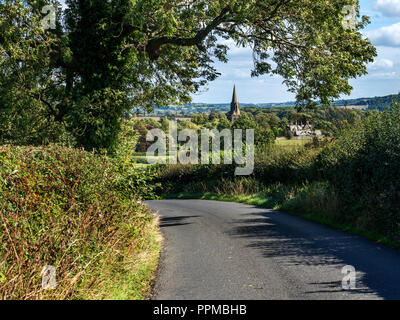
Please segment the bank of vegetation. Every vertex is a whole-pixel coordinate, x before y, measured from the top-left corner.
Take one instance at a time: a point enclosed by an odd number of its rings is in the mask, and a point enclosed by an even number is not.
[[[158,261],[161,240],[158,228],[158,221],[139,200],[151,194],[152,186],[146,184],[152,179],[149,172],[118,164],[111,158],[80,150],[53,145],[46,147],[26,147],[4,146],[0,147],[0,299],[143,299],[148,297]],[[47,290],[42,287],[42,271],[45,266],[55,266],[57,287],[53,290]]]
[[[233,177],[234,166],[217,165],[213,166],[168,166],[160,169],[159,182],[162,183],[164,196],[195,197],[244,202],[284,210],[335,226],[351,230],[396,246],[400,243],[400,181],[398,177],[400,172],[400,112],[398,103],[394,102],[390,110],[383,112],[371,112],[361,120],[352,126],[341,131],[332,142],[325,140],[315,140],[301,148],[287,149],[275,146],[257,154],[254,174],[248,177]]]

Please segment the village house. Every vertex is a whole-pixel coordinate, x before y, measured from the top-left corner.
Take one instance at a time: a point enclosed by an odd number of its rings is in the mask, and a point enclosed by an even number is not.
[[[314,130],[313,126],[307,121],[307,123],[305,124],[297,124],[299,123],[288,125],[287,128],[288,132],[292,133],[294,137],[307,137],[318,136],[322,136],[322,132],[319,130]]]

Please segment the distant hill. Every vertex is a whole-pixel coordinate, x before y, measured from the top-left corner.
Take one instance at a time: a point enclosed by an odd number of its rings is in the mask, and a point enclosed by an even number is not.
[[[389,96],[378,97],[368,98],[364,98],[345,100],[339,100],[335,102],[336,106],[366,106],[366,109],[370,110],[377,109],[381,110],[391,105],[392,101],[398,97],[398,95],[387,95]]]
[[[230,109],[230,103],[222,104],[190,103],[183,106],[181,106],[173,106],[166,108],[155,108],[153,115],[170,115],[179,116],[200,113],[208,113],[212,111],[223,112],[228,112]],[[339,107],[347,107],[357,109],[373,110],[375,109],[382,110],[391,104],[392,101],[398,97],[398,95],[389,95],[387,96],[377,97],[340,100],[335,101],[334,104]],[[260,103],[256,104],[248,103],[240,103],[241,108],[249,107],[264,108],[275,108],[294,107],[296,103],[292,101],[293,102],[273,103]]]

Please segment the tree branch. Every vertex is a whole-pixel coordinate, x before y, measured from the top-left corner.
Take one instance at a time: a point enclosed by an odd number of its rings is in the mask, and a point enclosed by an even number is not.
[[[205,28],[197,32],[196,36],[189,38],[180,38],[162,37],[150,40],[146,47],[146,51],[152,61],[154,61],[158,59],[161,53],[162,46],[168,44],[172,44],[178,46],[189,46],[200,45],[211,32],[219,25],[225,21],[227,13],[230,13],[230,7],[225,7],[217,17]]]

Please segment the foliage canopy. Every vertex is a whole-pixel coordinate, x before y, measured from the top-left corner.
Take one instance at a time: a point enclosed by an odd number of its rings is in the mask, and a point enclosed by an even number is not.
[[[219,74],[212,63],[216,60],[227,62],[227,54],[232,44],[252,48],[254,61],[252,76],[275,74],[282,76],[289,90],[296,93],[299,104],[308,105],[317,99],[325,104],[342,94],[349,94],[351,90],[348,80],[366,73],[366,65],[376,54],[376,50],[360,31],[368,22],[368,17],[361,17],[354,30],[343,28],[343,7],[353,4],[359,12],[358,1],[352,0],[128,0],[66,0],[66,9],[62,10],[57,0],[1,0],[0,5],[0,132],[4,140],[12,140],[22,126],[30,135],[21,135],[20,140],[25,143],[38,143],[44,140],[40,132],[53,132],[56,136],[65,127],[68,139],[85,148],[109,148],[115,145],[123,116],[134,107],[150,107],[189,102],[191,94],[199,91],[207,82],[215,80]],[[43,16],[41,9],[48,3],[58,6],[56,28],[45,31],[40,23]]]

